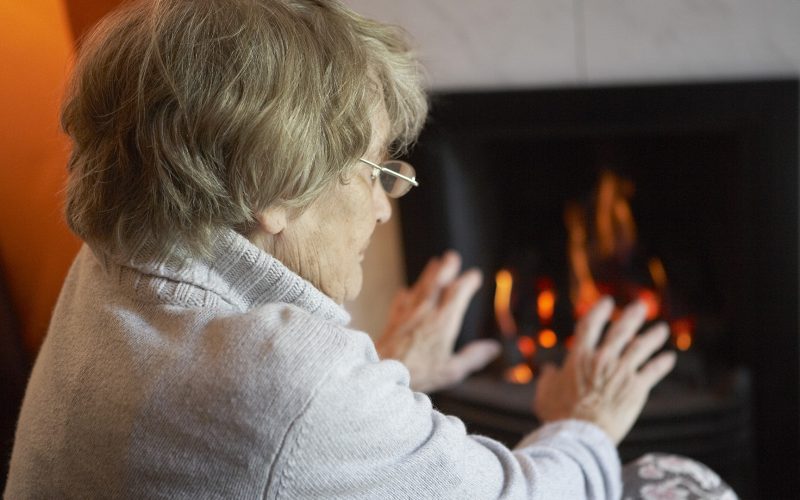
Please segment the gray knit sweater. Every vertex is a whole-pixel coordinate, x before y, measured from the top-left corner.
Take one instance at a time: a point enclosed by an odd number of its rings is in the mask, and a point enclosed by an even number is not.
[[[428,396],[410,391],[408,370],[397,361],[380,361],[369,336],[345,327],[350,318],[340,306],[236,233],[228,232],[218,238],[213,259],[181,259],[170,253],[155,255],[144,248],[136,250],[136,257],[122,264],[84,246],[70,270],[28,387],[20,417],[5,496],[9,498],[87,498],[110,497],[149,498],[539,498],[543,499],[616,498],[620,493],[620,467],[615,448],[603,432],[588,422],[566,421],[548,425],[528,437],[513,451],[490,439],[467,434],[461,421],[433,410]]]

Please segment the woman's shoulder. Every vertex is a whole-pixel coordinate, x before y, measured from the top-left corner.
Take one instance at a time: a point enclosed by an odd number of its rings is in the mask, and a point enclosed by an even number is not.
[[[237,367],[246,367],[247,378],[263,378],[271,381],[282,380],[300,392],[311,392],[315,386],[334,373],[356,366],[375,363],[379,360],[372,341],[367,334],[319,317],[293,304],[272,303],[257,307],[245,312],[222,313],[213,318],[205,327],[205,335],[211,339],[218,339],[222,360],[236,360]]]

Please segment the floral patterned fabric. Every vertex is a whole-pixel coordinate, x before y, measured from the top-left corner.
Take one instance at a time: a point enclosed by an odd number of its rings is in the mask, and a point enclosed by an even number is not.
[[[669,454],[650,453],[623,467],[623,500],[691,500],[698,499],[735,500],[739,497],[719,476],[705,465],[685,457]]]

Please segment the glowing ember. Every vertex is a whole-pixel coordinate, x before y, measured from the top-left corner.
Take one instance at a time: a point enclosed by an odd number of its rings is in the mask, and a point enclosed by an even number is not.
[[[526,363],[521,363],[507,370],[504,377],[506,381],[517,384],[525,384],[531,381],[533,377],[533,373],[530,367]]]
[[[537,302],[537,311],[540,319],[543,324],[550,324],[553,317],[556,296],[553,290],[544,290],[538,295]]]
[[[688,350],[693,345],[694,329],[693,319],[689,318],[682,318],[671,323],[672,334],[673,342],[676,348],[682,351]]]
[[[519,350],[523,356],[529,359],[532,358],[536,350],[536,345],[534,341],[531,337],[527,336],[520,336],[517,341],[517,345]]]
[[[649,260],[648,264],[648,268],[653,282],[658,289],[663,291],[667,285],[667,277],[665,269],[661,260],[656,257],[654,257]]]
[[[557,342],[557,336],[553,330],[549,329],[545,329],[540,331],[538,337],[539,344],[544,348],[551,348],[555,346]]]
[[[690,334],[684,332],[678,334],[675,339],[675,344],[678,349],[682,351],[686,351],[691,347],[692,343],[692,338]]]
[[[502,269],[496,274],[496,291],[494,301],[495,316],[499,327],[502,334],[507,337],[513,337],[517,332],[517,327],[510,310],[511,293],[513,284],[513,279],[511,274],[508,270]]]

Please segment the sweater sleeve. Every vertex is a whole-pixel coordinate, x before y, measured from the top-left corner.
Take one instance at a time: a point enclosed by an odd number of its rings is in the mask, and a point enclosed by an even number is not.
[[[588,422],[564,421],[549,424],[528,436],[512,451],[487,437],[468,435],[461,420],[434,410],[428,396],[410,391],[408,370],[397,361],[379,361],[367,352],[368,356],[345,356],[319,386],[303,412],[292,425],[281,449],[266,493],[267,498],[475,498],[524,498],[543,499],[618,498],[621,490],[620,463],[614,446],[601,430]]]

